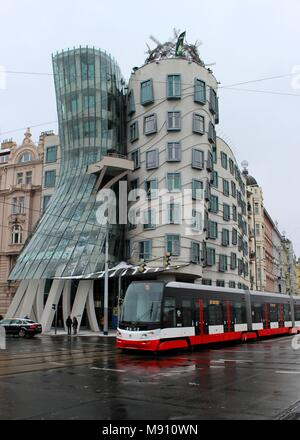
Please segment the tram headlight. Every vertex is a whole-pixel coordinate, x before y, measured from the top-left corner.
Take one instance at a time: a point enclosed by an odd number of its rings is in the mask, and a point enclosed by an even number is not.
[[[118,329],[116,335],[117,337],[121,337],[122,335],[122,334]]]

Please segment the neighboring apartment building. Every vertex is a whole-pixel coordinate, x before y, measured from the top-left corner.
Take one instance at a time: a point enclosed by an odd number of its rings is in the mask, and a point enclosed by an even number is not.
[[[296,294],[299,295],[300,295],[300,259],[298,259],[298,261],[296,263]]]
[[[46,132],[42,132],[40,136],[40,143],[42,143],[44,148],[43,178],[42,185],[42,202],[41,207],[43,214],[45,211],[50,201],[52,195],[55,189],[59,176],[61,157],[60,153],[59,136],[53,133],[53,131],[48,131]]]
[[[21,145],[17,146],[13,141],[2,142],[0,152],[0,222],[1,226],[0,233],[0,315],[5,313],[18,286],[18,283],[7,281],[8,276],[20,253],[26,240],[32,231],[40,216],[41,197],[42,189],[43,147],[35,145],[31,138],[30,129],[25,132],[25,137]]]

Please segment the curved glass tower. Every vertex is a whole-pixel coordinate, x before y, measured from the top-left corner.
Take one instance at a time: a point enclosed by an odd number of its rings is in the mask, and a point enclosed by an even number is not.
[[[62,157],[61,161],[60,174],[55,192],[45,213],[37,226],[33,236],[25,247],[10,275],[10,280],[27,279],[43,279],[55,277],[67,277],[85,275],[102,270],[104,266],[105,236],[109,227],[109,258],[112,263],[120,259],[120,237],[121,231],[118,226],[101,226],[97,223],[96,214],[98,206],[95,189],[97,174],[87,174],[87,166],[100,161],[110,149],[123,154],[124,140],[124,103],[123,82],[118,64],[107,54],[94,48],[79,48],[58,53],[53,58],[53,62]]]

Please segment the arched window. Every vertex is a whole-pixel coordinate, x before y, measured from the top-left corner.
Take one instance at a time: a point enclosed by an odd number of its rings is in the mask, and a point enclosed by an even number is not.
[[[32,153],[28,151],[24,153],[20,156],[19,163],[31,162],[33,160],[32,155]]]
[[[19,225],[14,225],[12,229],[11,242],[13,244],[22,244],[22,227]]]

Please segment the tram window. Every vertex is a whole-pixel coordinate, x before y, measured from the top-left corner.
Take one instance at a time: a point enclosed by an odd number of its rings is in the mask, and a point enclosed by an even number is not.
[[[175,298],[170,297],[166,297],[164,302],[163,319],[164,327],[167,328],[172,328],[176,327],[176,313]]]
[[[234,307],[235,309],[235,323],[238,324],[243,324],[247,322],[246,313],[246,308],[244,304],[240,303],[235,303]]]
[[[289,321],[291,320],[291,316],[290,305],[288,304],[284,304],[283,307],[283,318],[285,321]]]
[[[183,316],[182,317],[182,321],[183,327],[191,327],[192,325],[192,307],[191,300],[182,300],[182,312]]]
[[[261,323],[262,321],[262,305],[260,304],[256,304],[252,305],[252,319],[253,323]]]
[[[224,324],[222,303],[218,301],[210,301],[208,308],[209,325],[222,325]]]
[[[300,305],[295,305],[295,320],[298,321],[300,320]]]
[[[269,313],[269,318],[271,322],[277,322],[278,320],[278,305],[276,304],[270,304]]]

